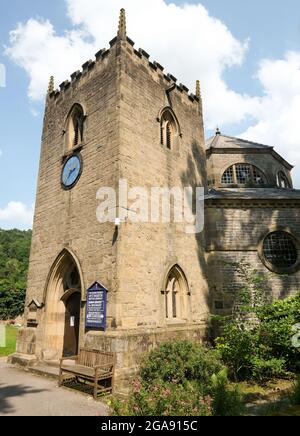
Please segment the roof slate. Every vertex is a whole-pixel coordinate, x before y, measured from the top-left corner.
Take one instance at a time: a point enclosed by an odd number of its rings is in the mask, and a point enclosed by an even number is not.
[[[257,143],[239,138],[237,138],[220,134],[217,134],[207,140],[206,145],[207,149],[212,148],[218,148],[223,149],[234,148],[241,149],[245,148],[247,149],[251,148],[260,149],[264,149],[268,150],[273,149],[273,147]]]
[[[227,189],[214,190],[210,190],[208,194],[205,198],[207,200],[215,199],[216,200],[220,199],[221,200],[248,200],[246,199],[255,200],[300,200],[300,190],[287,189],[265,188],[225,188]]]

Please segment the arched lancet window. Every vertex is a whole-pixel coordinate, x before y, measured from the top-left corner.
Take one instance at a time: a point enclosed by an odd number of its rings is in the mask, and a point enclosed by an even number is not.
[[[162,111],[160,118],[160,126],[161,144],[170,150],[173,148],[176,143],[179,133],[178,123],[173,112],[171,108],[167,108]]]
[[[187,299],[189,294],[188,285],[185,277],[180,267],[176,265],[170,271],[167,278],[165,287],[164,291],[165,301],[165,316],[168,321],[182,321],[187,319]]]
[[[66,134],[67,148],[70,149],[77,146],[83,141],[84,127],[84,120],[85,118],[83,109],[81,105],[75,104],[72,109],[68,117],[67,124]]]
[[[258,168],[253,165],[245,163],[240,164],[236,164],[227,169],[222,176],[221,181],[222,185],[231,185],[235,184],[242,185],[249,185],[262,186],[266,185],[266,178],[264,174]]]
[[[278,187],[285,189],[291,189],[291,186],[287,176],[286,175],[283,171],[280,171],[277,176],[277,183]]]

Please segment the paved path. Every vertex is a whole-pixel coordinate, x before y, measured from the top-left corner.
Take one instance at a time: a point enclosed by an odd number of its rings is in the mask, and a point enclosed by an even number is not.
[[[104,416],[107,414],[104,404],[100,402],[95,402],[92,397],[63,388],[58,388],[55,380],[33,375],[21,369],[17,369],[6,363],[4,359],[0,359],[0,416]]]

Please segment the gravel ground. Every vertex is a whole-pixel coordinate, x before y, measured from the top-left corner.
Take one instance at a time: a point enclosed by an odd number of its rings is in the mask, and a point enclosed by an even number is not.
[[[6,359],[0,358],[0,416],[106,416],[107,412],[104,404],[100,402],[95,402],[92,397],[64,388],[58,388],[56,381],[45,377],[42,377],[31,374],[22,369],[18,369],[6,363]]]

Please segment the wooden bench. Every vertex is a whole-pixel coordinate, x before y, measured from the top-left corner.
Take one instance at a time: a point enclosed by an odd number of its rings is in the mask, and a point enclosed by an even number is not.
[[[113,393],[114,383],[115,359],[115,353],[109,352],[105,352],[97,350],[93,350],[82,348],[78,356],[64,358],[60,359],[59,386],[63,386],[64,373],[72,374],[93,384],[94,390],[94,399],[97,399],[99,389],[101,393],[108,392]],[[110,387],[100,387],[99,384],[100,381],[108,380],[111,379]],[[71,360],[75,360],[75,364],[65,362]]]

